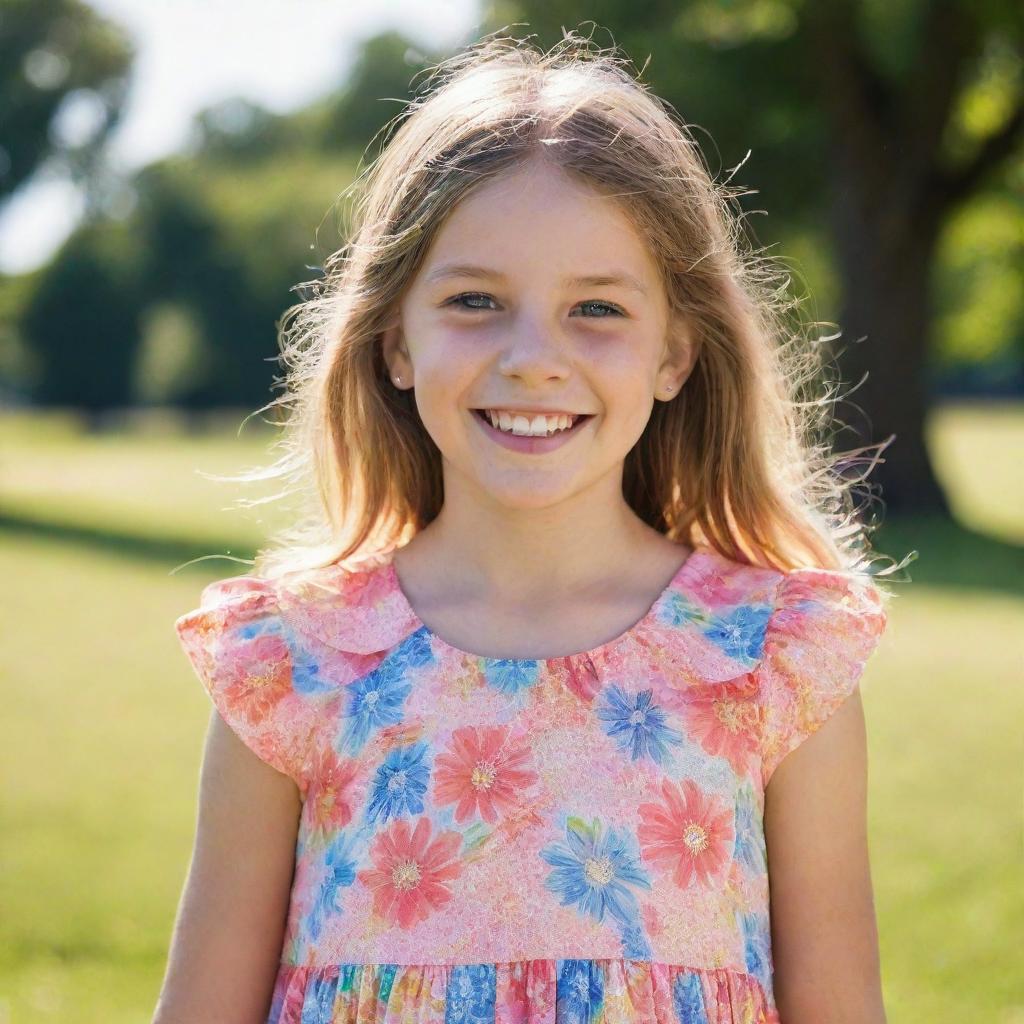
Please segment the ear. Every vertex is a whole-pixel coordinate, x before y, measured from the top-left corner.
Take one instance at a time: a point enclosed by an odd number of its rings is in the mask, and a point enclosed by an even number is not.
[[[380,335],[381,351],[392,383],[400,389],[410,388],[413,383],[413,368],[405,342],[400,317],[396,314],[388,325],[382,331]],[[401,378],[401,384],[395,384],[395,377]]]
[[[692,372],[699,355],[700,345],[691,321],[680,314],[674,314],[668,330],[665,351],[665,357],[659,370],[660,380],[674,385],[673,393],[677,394]]]

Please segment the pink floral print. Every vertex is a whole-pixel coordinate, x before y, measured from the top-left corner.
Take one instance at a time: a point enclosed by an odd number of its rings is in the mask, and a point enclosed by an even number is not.
[[[501,809],[518,806],[518,793],[538,780],[537,774],[525,766],[530,757],[529,749],[522,739],[506,749],[506,730],[494,727],[479,728],[468,726],[454,730],[451,751],[439,755],[436,760],[435,785],[435,800],[438,805],[456,803],[455,820],[461,823],[477,813],[488,823],[497,823]]]
[[[374,868],[359,871],[356,877],[374,893],[374,911],[403,928],[426,919],[445,905],[452,897],[452,890],[446,883],[460,874],[461,865],[458,855],[462,837],[455,831],[447,831],[435,837],[431,836],[432,826],[428,817],[419,817],[411,831],[408,821],[398,819],[375,836],[368,853]]]
[[[661,787],[663,802],[643,804],[637,809],[642,823],[637,829],[643,857],[667,871],[676,885],[683,890],[693,884],[707,886],[715,884],[728,867],[735,838],[732,809],[702,791],[689,779],[677,785],[663,779]]]
[[[221,716],[257,756],[296,782],[302,801],[288,920],[268,1024],[483,1021],[591,1024],[779,1024],[772,986],[767,854],[763,826],[765,790],[782,759],[821,727],[855,688],[886,626],[885,596],[869,578],[819,568],[779,572],[731,561],[707,546],[697,546],[641,621],[618,637],[589,651],[548,659],[490,659],[451,646],[421,623],[401,590],[389,551],[348,568],[335,565],[269,580],[239,575],[206,586],[198,607],[175,622],[183,648]]]

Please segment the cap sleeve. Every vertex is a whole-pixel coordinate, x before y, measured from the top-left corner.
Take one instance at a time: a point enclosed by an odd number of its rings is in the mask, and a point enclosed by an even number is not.
[[[867,661],[878,644],[887,623],[884,594],[869,577],[822,569],[795,569],[785,575],[777,590],[775,606],[766,628],[763,660],[758,667],[762,713],[762,784],[766,786],[780,762],[826,722],[857,687]]]
[[[293,650],[281,618],[276,590],[272,582],[253,576],[239,576],[211,583],[202,591],[199,607],[177,618],[175,628],[181,644],[196,673],[223,720],[259,758],[295,781],[304,793],[307,783],[307,760],[316,720],[316,708],[310,696],[297,690]]]

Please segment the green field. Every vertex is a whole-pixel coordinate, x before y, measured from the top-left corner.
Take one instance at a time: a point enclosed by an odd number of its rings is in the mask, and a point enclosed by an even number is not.
[[[247,570],[243,563],[214,559],[171,571],[209,552],[247,558],[280,511],[225,512],[241,491],[196,475],[235,473],[261,463],[267,436],[252,423],[236,437],[240,414],[227,429],[204,435],[152,429],[101,437],[85,437],[63,418],[3,417],[0,565],[5,579],[5,741],[0,746],[0,1024],[149,1024],[163,974],[172,922],[191,852],[199,762],[210,705],[173,635],[172,620],[195,605],[206,581]],[[890,626],[863,682],[871,755],[870,839],[889,1024],[1024,1024],[1024,834],[1021,793],[1024,727],[1024,407],[958,407],[934,414],[929,439],[959,523],[891,521],[875,536],[876,547],[898,560],[915,548],[921,555],[906,571],[914,583],[894,586]]]

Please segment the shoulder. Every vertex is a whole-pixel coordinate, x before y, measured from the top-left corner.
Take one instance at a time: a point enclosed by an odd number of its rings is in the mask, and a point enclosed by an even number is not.
[[[315,739],[335,699],[344,699],[349,686],[373,671],[385,652],[405,635],[411,625],[393,612],[387,576],[370,567],[352,569],[330,566],[286,574],[274,580],[247,574],[218,580],[203,587],[198,606],[177,618],[174,626],[184,651],[222,718],[257,756],[296,781],[303,792],[309,782]]]
[[[766,625],[762,657],[756,672],[762,715],[762,782],[765,787],[781,761],[827,722],[857,689],[868,661],[887,627],[887,595],[869,576],[837,570],[802,568],[780,574],[771,614]]]
[[[211,582],[202,589],[197,607],[182,614],[175,622],[175,627],[179,634],[204,634],[216,628],[223,628],[277,615],[279,610],[279,603],[275,586],[269,581],[253,576],[241,575]]]
[[[272,648],[279,648],[278,653],[282,658],[284,653],[279,621],[279,602],[276,590],[270,582],[254,576],[236,576],[208,583],[202,590],[198,606],[175,619],[174,627],[183,647],[197,668],[210,672],[215,665],[223,665],[247,652],[267,657]]]
[[[283,620],[297,635],[337,652],[361,656],[377,655],[393,648],[417,628],[418,624],[399,587],[388,554],[367,557],[351,565],[335,564],[290,575],[277,585],[278,604]]]
[[[175,628],[182,647],[222,719],[258,757],[305,788],[307,752],[315,721],[315,709],[325,691],[297,655],[282,623],[278,590],[272,582],[255,576],[235,576],[210,583],[202,589],[199,606],[175,619]]]
[[[738,562],[706,547],[677,595],[683,606],[683,617],[695,620],[707,637],[716,640],[723,653],[731,655],[736,667],[750,671],[790,638],[861,638],[868,641],[879,636],[886,626],[888,596],[868,575],[821,568],[797,568],[785,571]]]
[[[784,756],[820,727],[855,689],[865,666],[887,625],[887,596],[870,576],[831,569],[804,567],[784,571],[736,561],[705,547],[657,617],[691,689],[741,702],[759,744],[765,785]]]
[[[336,564],[286,573],[272,579],[245,574],[209,583],[202,591],[198,607],[178,618],[175,628],[183,638],[190,635],[207,636],[214,632],[237,635],[237,628],[262,621],[276,626],[297,644],[320,646],[338,654],[371,655],[389,650],[417,627],[396,583],[388,558],[378,556],[347,566]]]
[[[789,646],[815,644],[825,653],[830,650],[843,657],[866,656],[875,645],[888,624],[888,596],[869,575],[828,569],[800,568],[780,574],[765,639],[769,653]]]

